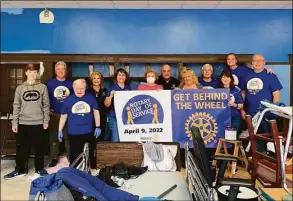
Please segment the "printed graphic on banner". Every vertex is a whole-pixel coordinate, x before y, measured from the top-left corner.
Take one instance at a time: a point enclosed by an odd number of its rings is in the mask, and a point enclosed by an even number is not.
[[[147,95],[139,95],[132,98],[128,101],[124,107],[122,117],[124,125],[139,124],[158,124],[163,123],[164,116],[164,112],[161,105],[154,97]]]
[[[115,109],[119,133],[120,141],[161,141],[168,142],[172,141],[172,127],[171,125],[172,121],[171,108],[170,91],[128,91],[126,92],[122,91],[120,92],[116,92],[115,97]]]
[[[173,135],[173,141],[180,142],[181,147],[183,147],[184,143],[192,140],[191,134],[191,130],[192,126],[196,126],[200,129],[203,139],[207,147],[217,147],[218,139],[224,137],[224,133],[225,127],[230,125],[230,109],[231,108],[227,107],[228,103],[229,91],[226,89],[213,89],[209,90],[175,90],[171,92],[172,117]],[[191,147],[194,145],[190,142]]]

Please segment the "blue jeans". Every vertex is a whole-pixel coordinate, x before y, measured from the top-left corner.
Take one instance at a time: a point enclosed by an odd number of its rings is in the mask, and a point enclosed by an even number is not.
[[[111,116],[109,116],[108,123],[109,128],[111,132],[111,138],[112,142],[117,142],[121,141],[119,139],[119,134],[118,129],[116,115],[115,117]]]
[[[109,126],[109,121],[108,123],[109,119],[107,116],[107,118],[106,125],[104,139],[103,140],[107,141],[111,141],[111,132]]]

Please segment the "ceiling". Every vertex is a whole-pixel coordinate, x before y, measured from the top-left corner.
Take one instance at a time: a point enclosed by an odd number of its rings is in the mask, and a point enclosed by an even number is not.
[[[207,1],[183,1],[185,0],[177,1],[140,1],[136,0],[128,1],[105,1],[99,0],[101,1],[1,1],[1,8],[65,8],[85,8],[118,9],[292,9],[292,1]]]

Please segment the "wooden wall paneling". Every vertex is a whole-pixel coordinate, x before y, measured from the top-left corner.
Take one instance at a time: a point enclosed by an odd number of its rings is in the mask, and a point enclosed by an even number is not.
[[[105,77],[113,77],[115,73],[116,69],[115,65],[113,64],[115,63],[110,63],[109,66],[109,75]]]
[[[129,75],[130,76],[131,76],[130,73],[130,64],[128,63],[124,63],[124,68]]]
[[[182,71],[184,67],[184,63],[180,62],[178,64],[178,78],[180,81],[181,77],[181,71]]]
[[[153,54],[131,55],[119,54],[111,55],[101,54],[97,55],[93,54],[1,54],[1,62],[14,61],[24,61],[28,62],[33,61],[37,62],[41,61],[45,62],[47,61],[52,62],[56,62],[62,60],[66,62],[83,62],[96,63],[100,62],[105,63],[166,63],[175,63],[179,62],[192,63],[221,63],[226,62],[226,54],[170,54],[166,55],[162,54]],[[239,63],[247,63],[251,61],[252,54],[237,54]]]
[[[67,79],[72,79],[73,75],[72,77],[72,67],[73,63],[72,62],[68,62],[66,63],[67,67],[67,76],[66,74]],[[55,73],[54,71],[54,75],[55,77]]]
[[[151,70],[151,64],[150,63],[146,63],[145,66],[145,72],[147,72],[150,68]]]
[[[0,99],[0,108],[1,116],[5,115],[6,112],[8,112],[8,108],[5,105],[5,104],[7,101],[8,96],[8,92],[7,87],[6,88],[8,82],[7,69],[4,65],[5,64],[1,64],[0,67]]]
[[[120,64],[117,60],[115,63],[114,61],[114,69],[116,73],[116,70],[120,68]]]
[[[291,54],[289,55],[290,63],[290,105],[293,106],[293,54]]]
[[[41,82],[44,83],[48,80],[52,78],[54,75],[54,69],[53,62],[44,62],[43,64],[45,69],[43,74],[41,78]]]

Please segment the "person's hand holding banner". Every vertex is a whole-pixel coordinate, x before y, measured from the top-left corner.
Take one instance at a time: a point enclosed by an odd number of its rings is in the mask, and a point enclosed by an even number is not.
[[[113,89],[110,93],[110,96],[113,97],[115,95],[116,91],[114,90]]]
[[[235,107],[235,104],[233,100],[230,100],[228,103],[229,106]]]

